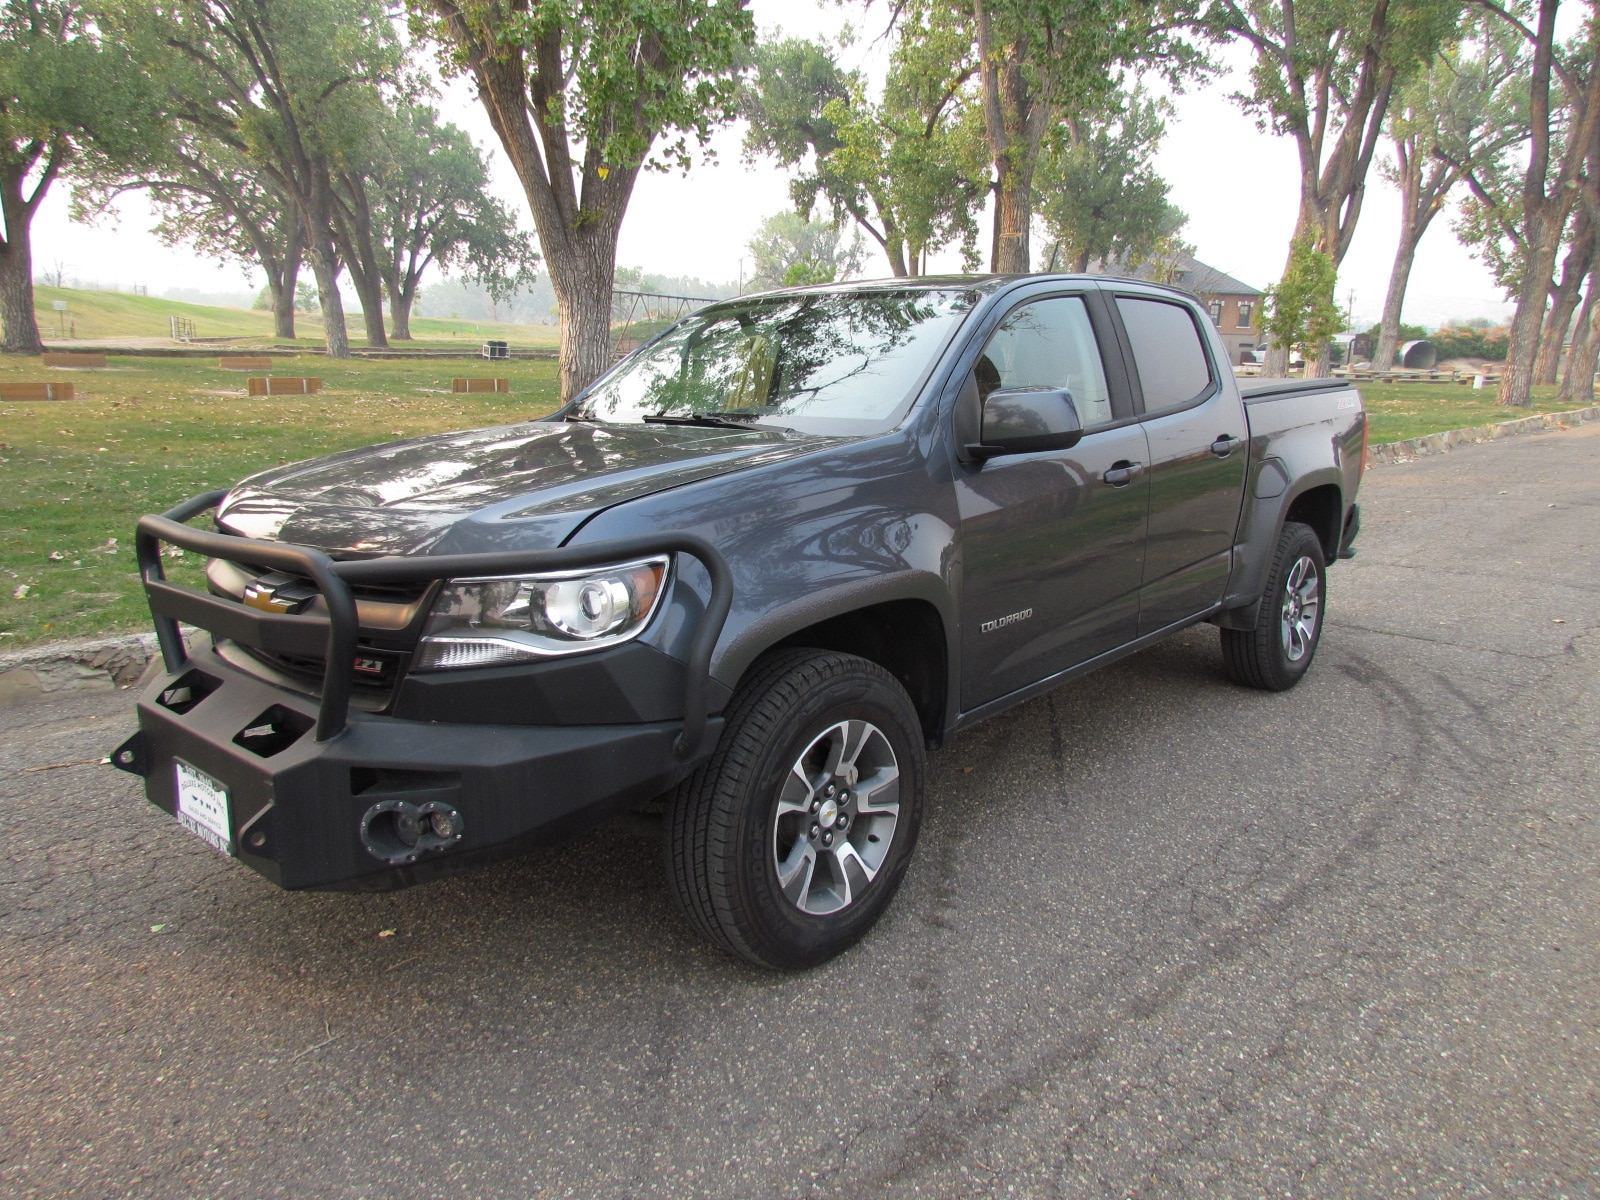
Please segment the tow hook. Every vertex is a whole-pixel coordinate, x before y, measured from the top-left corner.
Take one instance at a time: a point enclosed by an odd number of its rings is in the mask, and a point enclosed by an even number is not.
[[[143,731],[135,733],[113,751],[110,757],[110,764],[116,768],[141,777],[148,776],[150,767],[147,743]]]

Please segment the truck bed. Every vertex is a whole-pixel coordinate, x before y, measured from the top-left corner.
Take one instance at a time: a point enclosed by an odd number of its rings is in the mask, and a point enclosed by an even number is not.
[[[1337,378],[1290,379],[1281,378],[1240,378],[1237,383],[1246,405],[1296,395],[1342,390],[1352,387],[1349,381]]]

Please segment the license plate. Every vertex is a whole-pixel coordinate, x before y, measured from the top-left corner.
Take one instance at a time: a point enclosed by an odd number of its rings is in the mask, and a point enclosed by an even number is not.
[[[224,854],[233,855],[235,851],[232,840],[227,787],[216,780],[186,763],[179,761],[176,765],[177,791],[177,820],[186,828]]]

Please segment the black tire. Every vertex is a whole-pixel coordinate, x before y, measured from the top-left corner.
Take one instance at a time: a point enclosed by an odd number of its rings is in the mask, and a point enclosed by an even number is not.
[[[1292,687],[1305,675],[1315,654],[1326,613],[1326,564],[1322,544],[1309,525],[1287,521],[1281,531],[1254,627],[1249,630],[1221,629],[1221,639],[1225,669],[1233,683],[1278,692]],[[1308,623],[1305,619],[1307,591],[1301,571],[1309,569],[1313,573],[1315,608]]]
[[[754,666],[728,706],[726,726],[713,757],[680,785],[668,804],[664,861],[673,896],[692,925],[711,942],[753,963],[775,969],[800,969],[821,963],[850,947],[868,931],[892,900],[909,861],[919,831],[926,773],[923,734],[916,710],[902,687],[888,672],[867,660],[841,653],[803,649],[777,652]],[[845,746],[859,729],[861,741],[847,764],[842,750],[838,775],[821,766],[833,745]],[[841,822],[818,834],[820,815]],[[790,895],[779,880],[787,865]],[[827,807],[822,793],[842,799]],[[809,849],[811,871],[802,870]]]

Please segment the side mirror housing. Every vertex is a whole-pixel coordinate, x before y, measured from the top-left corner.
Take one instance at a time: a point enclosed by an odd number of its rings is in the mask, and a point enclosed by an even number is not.
[[[1083,427],[1070,393],[1063,389],[1039,388],[1019,388],[993,391],[985,402],[982,416],[980,442],[964,447],[969,458],[979,461],[1003,454],[1031,453],[1069,449],[1083,437]]]

